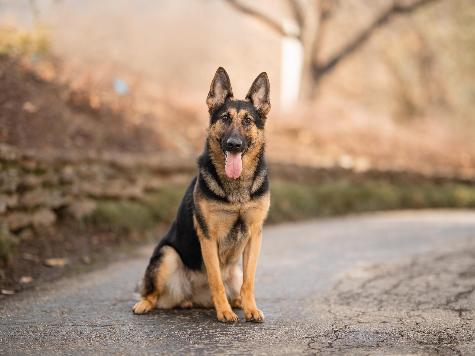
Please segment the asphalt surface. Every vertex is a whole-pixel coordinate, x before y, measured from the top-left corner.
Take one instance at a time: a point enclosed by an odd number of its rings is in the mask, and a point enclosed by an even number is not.
[[[290,354],[467,354],[475,354],[475,212],[426,211],[386,213],[331,219],[269,227],[265,229],[262,256],[259,262],[256,291],[258,305],[267,316],[264,324],[247,323],[242,320],[235,324],[223,324],[216,321],[214,311],[199,309],[188,310],[156,311],[147,315],[132,315],[131,308],[135,301],[134,289],[145,268],[151,248],[141,249],[136,257],[110,265],[106,268],[44,286],[3,300],[0,306],[0,354],[98,354],[109,353],[132,354]]]

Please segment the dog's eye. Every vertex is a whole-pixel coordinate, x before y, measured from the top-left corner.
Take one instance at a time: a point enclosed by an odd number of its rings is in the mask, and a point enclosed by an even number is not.
[[[227,124],[231,123],[232,120],[230,116],[228,115],[230,114],[225,114],[221,116],[221,119]]]
[[[243,121],[243,123],[246,127],[247,126],[251,125],[253,121],[251,117],[247,116],[246,116]]]

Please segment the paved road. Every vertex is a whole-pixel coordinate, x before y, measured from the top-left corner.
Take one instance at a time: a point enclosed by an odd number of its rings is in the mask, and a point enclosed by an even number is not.
[[[228,354],[380,354],[475,354],[475,212],[434,212],[388,213],[324,220],[298,224],[274,226],[265,229],[264,244],[257,277],[257,301],[267,316],[264,325],[242,322],[232,325],[217,323],[211,310],[189,310],[157,311],[149,315],[136,316],[129,312],[134,302],[134,288],[145,267],[150,248],[141,251],[137,257],[111,265],[107,268],[55,283],[10,298],[0,304],[0,355],[27,353],[35,354],[88,353],[153,354],[161,353]]]

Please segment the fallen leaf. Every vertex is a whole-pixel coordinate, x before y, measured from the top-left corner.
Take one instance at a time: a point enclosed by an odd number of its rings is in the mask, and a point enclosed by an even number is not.
[[[49,267],[63,267],[67,264],[67,260],[64,258],[49,258],[44,261],[44,264]]]
[[[27,112],[28,113],[35,113],[37,111],[37,107],[32,103],[28,101],[23,104],[23,110]]]
[[[13,290],[1,289],[1,294],[6,295],[14,295],[15,293],[15,291]]]
[[[19,282],[22,284],[28,284],[32,282],[33,280],[34,279],[30,276],[23,276],[21,277]]]

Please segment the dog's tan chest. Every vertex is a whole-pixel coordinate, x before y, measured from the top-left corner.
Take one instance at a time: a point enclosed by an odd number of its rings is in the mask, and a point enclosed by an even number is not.
[[[252,227],[256,225],[261,226],[267,214],[270,201],[269,194],[259,199],[240,204],[231,204],[205,201],[206,218],[209,230],[210,238],[216,238],[218,243],[218,250],[221,264],[225,265],[231,263],[236,263],[241,255],[246,244],[249,238],[249,232]]]

